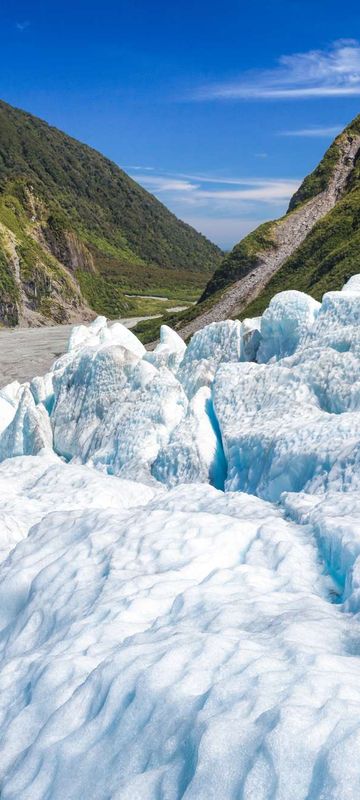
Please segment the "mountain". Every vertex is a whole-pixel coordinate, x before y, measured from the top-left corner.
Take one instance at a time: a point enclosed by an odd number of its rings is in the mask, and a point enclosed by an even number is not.
[[[320,300],[325,291],[340,288],[350,275],[359,271],[360,263],[360,114],[344,130],[334,141],[315,170],[306,178],[291,200],[287,213],[280,219],[262,224],[238,244],[226,255],[208,283],[198,304],[177,318],[169,317],[167,321],[186,338],[203,325],[229,317],[255,316],[261,314],[274,294],[287,289],[299,289]],[[155,325],[150,322],[137,326],[144,339],[154,337]]]
[[[112,316],[131,310],[132,301],[125,297],[125,293],[167,294],[176,298],[199,293],[221,259],[221,251],[203,236],[181,221],[112,162],[93,149],[77,141],[39,119],[0,101],[0,321],[5,324],[63,321],[91,314],[91,309]]]

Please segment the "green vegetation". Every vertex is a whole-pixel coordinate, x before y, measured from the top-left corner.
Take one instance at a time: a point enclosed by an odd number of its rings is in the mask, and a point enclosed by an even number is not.
[[[66,302],[75,306],[80,304],[80,293],[72,277],[52,255],[44,249],[32,234],[31,227],[24,209],[18,197],[3,191],[0,195],[0,300],[1,319],[10,325],[18,323],[20,302],[20,284],[28,300],[30,307],[48,316],[51,303],[45,302],[47,298],[53,297],[53,307],[57,308],[59,296]],[[59,319],[59,313],[57,309],[55,317]]]
[[[194,272],[177,270],[175,275],[174,270],[146,265],[141,268],[124,268],[120,279],[110,270],[103,274],[105,279],[113,285],[118,287],[123,294],[148,296],[152,295],[169,298],[169,306],[190,304],[198,299],[204,287],[205,276]],[[147,300],[140,302],[141,308],[139,313],[146,314]]]
[[[38,305],[38,309],[43,316],[49,320],[49,324],[64,324],[67,320],[66,311],[63,305],[50,296],[48,295],[46,296],[42,296]]]
[[[350,275],[360,271],[360,156],[358,156],[351,172],[345,192],[332,211],[316,224],[303,243],[286,261],[255,300],[243,310],[241,316],[255,316],[262,313],[274,294],[285,289],[296,289],[304,291],[319,299],[325,291],[340,288]],[[282,219],[260,225],[257,229],[246,237],[227,254],[208,283],[200,299],[200,304],[169,321],[176,327],[180,327],[216,304],[228,287],[248,274],[259,265],[259,256],[276,248],[276,226],[280,224]],[[353,136],[360,134],[360,114],[335,140],[316,169],[306,178],[290,202],[288,214],[297,210],[299,206],[326,189],[339,157],[341,148],[346,139],[351,141]],[[137,329],[146,342],[148,336],[156,339],[156,326],[153,322],[143,323]]]
[[[335,140],[326,152],[316,169],[305,178],[298,190],[291,199],[289,206],[289,211],[293,210],[303,203],[312,198],[327,188],[330,179],[339,157],[339,148],[344,137],[353,134],[360,134],[360,115],[355,118]]]
[[[45,261],[48,269],[55,269],[55,263],[72,271],[88,302],[96,304],[96,310],[115,317],[127,304],[121,293],[128,292],[150,294],[163,293],[170,297],[191,295],[198,297],[213,270],[221,262],[221,250],[188,225],[180,221],[155,198],[142,188],[113,163],[91,148],[75,140],[28,113],[18,110],[0,101],[0,198],[10,198],[11,231],[15,215],[22,249],[27,251],[23,256],[22,278],[28,268],[32,273],[35,259],[39,267]],[[48,250],[54,258],[50,265]]]
[[[170,327],[175,328],[174,321],[174,315],[169,315],[165,313],[159,318],[144,320],[138,323],[132,330],[135,334],[144,344],[155,341],[159,338],[160,327],[163,324],[169,325]]]
[[[163,312],[162,319],[152,319],[139,322],[133,330],[143,343],[151,342],[159,338],[160,325],[165,324],[175,330],[179,330],[187,323],[198,316],[200,311],[203,313],[214,305],[220,296],[220,293],[212,296],[207,300],[201,303],[201,306],[196,304],[189,307],[185,310],[178,312]]]
[[[246,237],[221,261],[221,251],[189,226],[181,222],[159,202],[105,157],[32,116],[0,101],[0,319],[7,324],[16,324],[25,298],[27,307],[54,321],[65,321],[70,308],[80,308],[85,303],[108,317],[162,315],[158,318],[140,322],[135,330],[145,342],[157,338],[160,324],[164,322],[178,329],[217,303],[228,287],[255,269],[262,254],[276,248],[276,229],[281,220],[264,223]],[[351,172],[345,194],[332,211],[314,227],[301,246],[291,255],[257,298],[245,310],[246,316],[261,313],[275,292],[290,288],[303,290],[318,298],[328,289],[339,288],[347,277],[360,269],[360,158]],[[305,180],[290,202],[288,214],[327,188],[345,138],[360,134],[360,115],[335,140],[316,169]],[[170,306],[190,305],[188,309],[179,313],[166,311]],[[190,306],[200,295],[200,305]]]
[[[257,266],[259,254],[267,249],[276,247],[273,234],[276,223],[271,221],[262,224],[235,246],[231,252],[226,255],[218,268],[208,283],[199,302],[208,298],[215,293],[223,290],[226,286],[239,280],[245,276]]]
[[[355,273],[360,272],[360,158],[358,155],[349,179],[347,192],[324,218],[316,224],[303,243],[282,266],[255,300],[249,304],[241,316],[255,316],[262,313],[275,293],[289,289],[295,289],[306,292],[319,300],[326,291],[339,290],[347,279]],[[360,115],[346,130],[360,133]]]
[[[0,272],[0,319],[13,325],[21,309],[21,297],[25,296],[28,307],[55,321],[66,319],[66,308],[80,306],[85,301],[96,311],[113,318],[123,315],[142,315],[159,312],[161,301],[125,297],[126,294],[158,295],[168,297],[171,306],[197,300],[210,275],[221,259],[221,251],[203,236],[177,218],[113,163],[95,151],[27,113],[16,109],[0,101]]]
[[[99,314],[103,314],[110,318],[115,318],[123,316],[129,311],[122,291],[116,286],[108,282],[100,275],[78,270],[77,277],[82,294],[91,308]]]
[[[339,290],[350,276],[360,271],[360,179],[359,188],[351,190],[313,229],[304,242],[284,264],[267,285],[263,292],[243,311],[241,316],[256,316],[262,313],[275,293],[288,289],[295,289],[309,293],[316,299],[320,300],[324,292],[331,290]],[[355,168],[359,171],[359,165]]]
[[[17,287],[12,273],[8,265],[7,259],[5,255],[4,251],[1,247],[0,252],[0,289],[1,297],[8,301],[8,299],[17,299]]]
[[[249,273],[258,264],[258,254],[267,249],[276,247],[273,235],[276,222],[268,222],[263,224],[241,241],[224,259],[218,269],[210,280],[197,305],[191,307],[182,312],[167,314],[160,320],[150,320],[139,322],[134,331],[144,343],[158,339],[161,324],[166,324],[175,329],[179,329],[184,325],[210,309],[221,297],[227,286]]]
[[[306,177],[297,191],[291,199],[289,206],[289,211],[293,211],[305,202],[314,197],[326,189],[339,157],[339,142],[340,136],[332,144],[315,170]]]
[[[78,270],[77,275],[82,295],[96,312],[104,315],[111,319],[115,319],[120,317],[139,316],[162,314],[166,314],[166,308],[179,301],[175,298],[165,301],[160,298],[136,297],[127,297],[119,287],[115,284],[105,280],[102,276],[84,271]],[[182,298],[181,303],[185,304],[190,301]]]

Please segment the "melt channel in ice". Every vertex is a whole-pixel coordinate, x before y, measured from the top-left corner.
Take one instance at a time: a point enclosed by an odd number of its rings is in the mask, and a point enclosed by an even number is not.
[[[74,327],[67,351],[47,374],[22,385],[16,382],[0,390],[0,792],[2,800],[319,800],[359,800],[360,789],[360,276],[353,276],[340,292],[327,292],[320,304],[298,291],[277,294],[260,319],[213,323],[194,335],[187,347],[177,333],[163,325],[159,344],[149,353],[129,330],[100,316],[91,325]]]

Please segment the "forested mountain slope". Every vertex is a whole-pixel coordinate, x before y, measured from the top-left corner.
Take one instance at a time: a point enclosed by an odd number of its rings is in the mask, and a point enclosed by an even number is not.
[[[345,129],[334,141],[315,170],[304,181],[290,202],[288,212],[280,219],[263,224],[246,237],[227,254],[208,283],[198,304],[190,310],[175,318],[169,317],[168,324],[175,326],[185,339],[205,324],[230,317],[254,316],[261,313],[275,293],[287,289],[300,289],[319,299],[325,291],[340,288],[346,279],[359,270],[360,262],[360,114]],[[154,338],[155,328],[154,323],[142,323],[143,339]]]
[[[199,293],[221,258],[221,250],[180,220],[113,163],[91,148],[77,141],[39,119],[0,101],[0,323],[13,325],[18,322],[61,321],[89,314],[89,307],[112,317],[130,310],[132,302],[123,295],[130,293]]]

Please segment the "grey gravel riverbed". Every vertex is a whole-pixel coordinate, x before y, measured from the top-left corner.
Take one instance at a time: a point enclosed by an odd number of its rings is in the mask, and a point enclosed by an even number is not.
[[[4,329],[0,330],[0,388],[14,380],[21,382],[29,380],[35,376],[44,374],[48,371],[55,359],[66,351],[69,337],[73,325],[60,325],[56,326],[29,328]],[[140,321],[150,317],[132,317],[119,320],[130,329]]]

